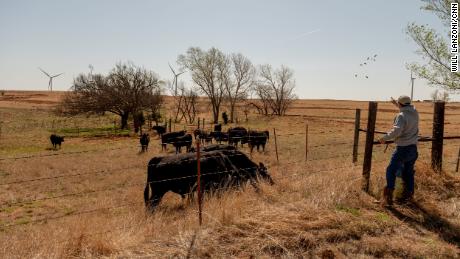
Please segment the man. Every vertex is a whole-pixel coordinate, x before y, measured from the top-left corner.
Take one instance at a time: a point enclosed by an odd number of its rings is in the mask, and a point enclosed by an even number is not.
[[[393,194],[397,172],[400,171],[405,186],[401,197],[396,202],[403,203],[411,199],[414,193],[414,166],[418,156],[417,147],[419,128],[419,114],[411,103],[410,97],[402,95],[398,98],[397,102],[392,99],[392,103],[396,105],[400,109],[400,113],[396,117],[392,130],[378,140],[383,144],[387,141],[394,140],[397,147],[392,156],[386,171],[386,176],[387,184],[384,190],[384,206],[391,206],[393,203]]]

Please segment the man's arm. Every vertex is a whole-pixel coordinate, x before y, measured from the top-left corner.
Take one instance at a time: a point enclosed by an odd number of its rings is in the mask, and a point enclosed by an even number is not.
[[[380,139],[383,141],[387,141],[395,139],[400,135],[401,135],[404,125],[404,119],[401,114],[399,115],[398,115],[393,126],[392,130],[390,131]]]

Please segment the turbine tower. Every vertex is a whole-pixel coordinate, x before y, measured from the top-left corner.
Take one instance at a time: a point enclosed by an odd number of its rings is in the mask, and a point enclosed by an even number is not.
[[[53,78],[55,78],[63,74],[63,73],[58,74],[53,76],[49,75],[49,74],[39,67],[38,69],[44,73],[45,75],[49,77],[49,81],[48,90],[52,91],[52,82]]]
[[[414,84],[414,80],[417,79],[413,77],[412,72],[411,70],[411,100],[413,101]]]
[[[168,64],[171,70],[174,75],[173,85],[175,85],[174,93],[176,97],[177,95],[177,87],[178,77],[182,74],[186,72],[184,71],[177,74],[176,73],[175,71],[169,63]]]

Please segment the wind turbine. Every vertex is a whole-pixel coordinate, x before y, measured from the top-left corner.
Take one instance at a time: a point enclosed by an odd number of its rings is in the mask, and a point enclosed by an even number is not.
[[[176,73],[175,71],[169,63],[168,64],[171,70],[174,75],[174,79],[173,83],[175,86],[175,96],[177,96],[177,81],[179,80],[177,80],[180,75],[186,72],[184,71],[177,74]]]
[[[411,100],[413,101],[414,84],[414,80],[417,79],[413,77],[412,72],[411,70]]]
[[[49,74],[39,67],[37,68],[45,74],[45,75],[49,77],[49,83],[48,88],[51,92],[52,90],[52,82],[53,78],[57,77],[63,74],[63,73],[58,74],[53,76],[50,76]]]

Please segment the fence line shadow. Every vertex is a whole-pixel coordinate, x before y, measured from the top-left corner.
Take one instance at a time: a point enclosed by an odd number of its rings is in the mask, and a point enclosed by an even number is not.
[[[419,227],[421,227],[431,232],[436,233],[444,240],[449,243],[456,245],[458,247],[460,247],[460,227],[451,223],[445,219],[444,219],[435,213],[432,212],[421,204],[416,202],[412,202],[408,207],[410,211],[418,216],[422,216],[421,221],[409,215],[402,210],[398,210],[397,208],[389,208],[389,211],[396,217],[402,221],[406,222],[412,227],[416,229]]]

